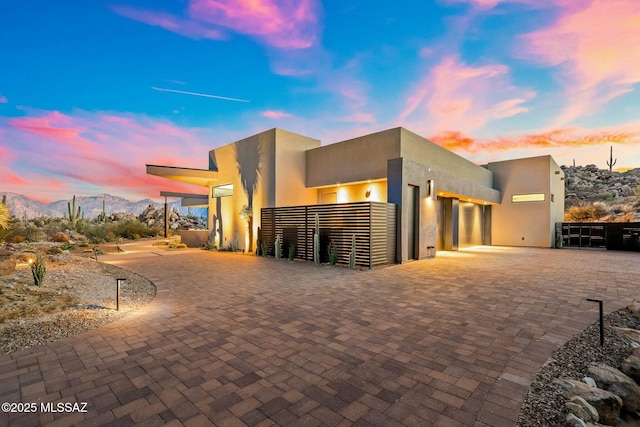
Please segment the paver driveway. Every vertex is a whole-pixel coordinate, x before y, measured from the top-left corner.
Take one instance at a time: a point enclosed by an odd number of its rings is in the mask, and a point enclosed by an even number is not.
[[[119,259],[120,265],[146,276],[158,286],[158,297],[144,310],[99,329],[52,344],[0,357],[0,402],[87,402],[87,413],[0,414],[0,425],[208,425],[465,425],[513,426],[530,380],[555,348],[598,318],[595,305],[584,300],[588,297],[604,298],[606,311],[613,311],[639,295],[640,253],[486,247],[452,253],[439,253],[437,258],[369,271],[353,271],[236,254],[200,252],[174,256],[140,255]]]

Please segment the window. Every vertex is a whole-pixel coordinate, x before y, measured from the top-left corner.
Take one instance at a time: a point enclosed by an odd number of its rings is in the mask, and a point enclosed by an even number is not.
[[[515,194],[511,196],[512,203],[528,202],[543,201],[545,200],[545,194],[543,193],[531,193],[529,194]]]

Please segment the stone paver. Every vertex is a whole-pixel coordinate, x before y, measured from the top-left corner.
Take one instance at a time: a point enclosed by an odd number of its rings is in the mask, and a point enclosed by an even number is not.
[[[597,308],[587,297],[603,298],[607,312],[620,308],[639,293],[640,253],[486,247],[451,253],[440,252],[437,258],[369,271],[358,271],[226,253],[200,252],[173,256],[143,255],[112,257],[112,262],[150,278],[158,288],[157,298],[146,308],[119,321],[69,339],[0,357],[0,402],[36,402],[39,411],[30,414],[0,413],[0,425],[169,425],[268,426],[359,425],[514,426],[520,406],[532,378],[554,349],[597,319]],[[42,412],[39,403],[87,402],[87,413]]]

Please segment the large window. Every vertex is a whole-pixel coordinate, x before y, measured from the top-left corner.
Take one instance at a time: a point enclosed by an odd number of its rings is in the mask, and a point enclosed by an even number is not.
[[[545,199],[545,194],[543,193],[531,193],[527,194],[514,194],[511,196],[511,200],[513,203],[528,202],[544,201]]]

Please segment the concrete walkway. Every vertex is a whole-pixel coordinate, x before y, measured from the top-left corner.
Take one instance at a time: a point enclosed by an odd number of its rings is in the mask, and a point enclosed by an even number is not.
[[[584,298],[604,298],[607,313],[621,307],[639,295],[640,257],[638,253],[486,247],[453,253],[439,253],[437,258],[369,271],[353,271],[236,254],[198,251],[172,256],[157,254],[103,257],[149,278],[158,286],[158,296],[146,309],[96,330],[58,342],[0,357],[0,402],[37,402],[38,412],[31,414],[0,414],[0,425],[168,425],[205,426],[327,425],[514,426],[525,392],[538,369],[559,345],[597,319],[597,306]],[[42,413],[39,402],[87,402],[86,413]]]

